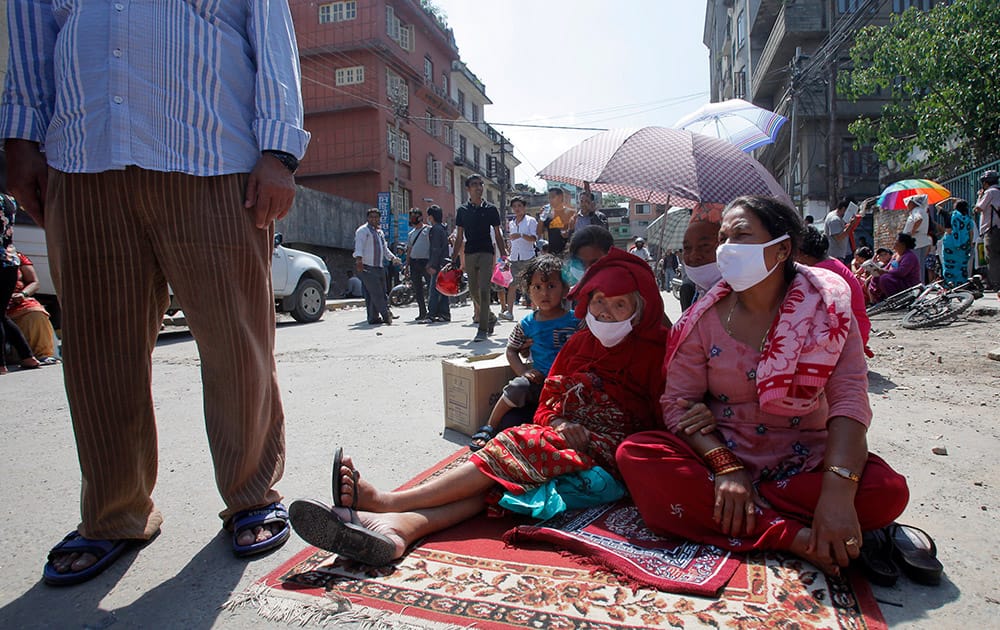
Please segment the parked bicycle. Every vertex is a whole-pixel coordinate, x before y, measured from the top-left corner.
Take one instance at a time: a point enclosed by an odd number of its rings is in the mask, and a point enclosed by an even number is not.
[[[958,318],[959,315],[970,307],[975,299],[983,295],[982,277],[977,275],[954,287],[950,287],[941,279],[926,286],[911,305],[909,311],[902,317],[902,327],[910,329],[914,329],[948,324]]]

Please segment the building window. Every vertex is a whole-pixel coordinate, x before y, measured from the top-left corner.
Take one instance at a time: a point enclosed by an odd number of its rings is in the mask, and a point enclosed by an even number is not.
[[[438,160],[436,160],[432,154],[428,154],[426,164],[427,178],[427,182],[435,187],[439,187],[443,185],[442,180],[442,163]]]
[[[397,143],[398,145],[398,157],[401,161],[410,162],[410,144],[409,133],[400,131],[398,138],[394,126],[387,126],[387,151],[390,156],[397,157]]]
[[[408,106],[408,85],[405,79],[404,79],[390,69],[387,69],[387,96],[389,101],[404,106]]]
[[[463,136],[459,134],[459,154],[462,159],[465,159],[467,156],[467,139]]]
[[[335,82],[337,86],[352,85],[364,83],[365,77],[364,66],[354,66],[356,67],[340,68],[336,69],[335,74]]]
[[[734,74],[734,83],[733,90],[735,98],[745,99],[747,94],[747,77],[745,71],[739,71]]]
[[[449,83],[448,76],[447,72],[442,72],[442,85],[445,95],[449,94]]]
[[[356,0],[346,0],[344,1],[332,2],[319,5],[319,21],[321,24],[326,23],[332,23],[355,19],[357,16],[357,5]]]
[[[444,184],[446,189],[449,193],[453,192],[454,171],[450,168],[446,168],[444,176]]]
[[[412,192],[408,189],[400,187],[399,188],[397,183],[392,195],[392,208],[411,208],[412,196]]]
[[[412,51],[414,35],[413,26],[403,24],[400,19],[396,16],[393,7],[387,5],[386,10],[386,28],[388,36],[402,48],[408,51]]]
[[[840,14],[851,13],[856,13],[860,11],[866,0],[838,0],[838,11]],[[879,3],[874,3],[868,12],[871,14],[877,14]],[[898,2],[900,0],[894,0],[894,2]]]
[[[858,149],[854,148],[855,139],[845,138],[842,142],[841,154],[842,158],[842,172],[845,176],[862,178],[878,176],[879,168],[879,163],[871,145],[865,145]]]
[[[474,145],[473,148],[473,162],[477,171],[480,169],[480,160],[481,156],[479,147]]]
[[[465,117],[465,95],[461,90],[457,90],[457,100],[461,116]]]
[[[910,8],[911,7],[917,7],[919,10],[928,11],[932,8],[933,0],[893,0],[893,13],[901,13]]]
[[[471,108],[472,122],[477,123],[481,120],[480,111],[480,105],[473,103]]]
[[[738,15],[736,25],[736,31],[737,35],[736,42],[737,47],[742,47],[746,38],[746,32],[745,13],[742,9]]]
[[[455,140],[454,138],[452,126],[446,123],[443,127],[443,139],[444,143],[450,146],[454,146]]]
[[[486,190],[486,196],[487,202],[492,203],[496,202],[495,201],[493,192],[494,191],[490,188]]]
[[[645,203],[640,204],[635,204],[635,214],[640,215],[647,215],[651,214],[651,204]]]
[[[430,57],[424,57],[424,79],[427,84],[433,84],[434,73],[433,62]]]

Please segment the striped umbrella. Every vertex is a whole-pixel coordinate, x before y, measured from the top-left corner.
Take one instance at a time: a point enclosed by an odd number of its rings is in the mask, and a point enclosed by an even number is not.
[[[791,203],[783,189],[766,169],[752,157],[724,141],[688,131],[658,127],[645,127],[638,130],[614,129],[603,132],[589,138],[565,152],[537,174],[540,178],[584,187],[584,182],[591,182],[594,190],[613,193],[652,203],[695,208],[707,204],[724,204],[741,195],[764,195],[776,197],[787,203]]]
[[[710,103],[677,121],[673,127],[719,138],[732,144],[742,151],[748,152],[775,141],[782,126],[788,119],[774,112],[756,106],[742,99],[732,99],[721,102]]]
[[[877,201],[878,206],[887,210],[906,210],[905,199],[910,196],[920,194],[928,195],[928,204],[936,204],[951,198],[951,192],[946,188],[932,180],[922,179],[905,179],[890,185],[882,192]]]

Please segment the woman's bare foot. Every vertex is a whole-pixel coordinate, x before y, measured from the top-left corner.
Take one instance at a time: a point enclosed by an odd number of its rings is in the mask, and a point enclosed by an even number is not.
[[[828,575],[835,576],[840,576],[841,569],[834,560],[829,560],[821,559],[816,551],[809,551],[808,548],[811,532],[811,528],[802,528],[796,535],[789,551],[793,554],[811,563]]]
[[[357,516],[362,525],[372,531],[384,535],[394,543],[396,548],[393,560],[402,557],[407,549],[417,538],[412,535],[418,523],[414,522],[416,515],[409,513],[390,513],[356,512]]]
[[[360,474],[356,470],[350,456],[345,455],[342,460],[341,469],[341,488],[340,505],[358,510],[380,513],[392,511],[391,501],[387,495],[378,491],[374,486],[361,478]],[[355,484],[357,484],[357,500],[355,505]]]
[[[41,363],[33,356],[23,359],[20,363],[20,367],[23,369],[35,369],[41,367]]]

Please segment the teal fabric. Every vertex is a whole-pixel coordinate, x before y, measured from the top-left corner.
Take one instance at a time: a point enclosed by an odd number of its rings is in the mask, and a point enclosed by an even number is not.
[[[578,509],[616,501],[625,495],[625,487],[600,466],[596,466],[588,470],[562,475],[524,493],[518,496],[506,491],[498,503],[502,507],[513,512],[529,515],[537,519],[545,520],[570,509]]]

